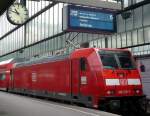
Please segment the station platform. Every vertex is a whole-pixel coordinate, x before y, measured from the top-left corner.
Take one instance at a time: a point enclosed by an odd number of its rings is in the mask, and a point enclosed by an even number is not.
[[[148,101],[148,107],[147,111],[150,115],[150,98]]]
[[[53,102],[51,101],[38,99],[30,97],[13,94],[8,93],[4,92],[0,92],[0,116],[117,116],[117,115],[96,110],[82,107],[74,106],[66,104]]]

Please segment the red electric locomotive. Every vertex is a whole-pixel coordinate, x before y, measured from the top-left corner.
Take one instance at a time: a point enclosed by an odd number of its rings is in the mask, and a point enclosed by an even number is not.
[[[109,49],[87,48],[79,49],[73,51],[70,55],[64,56],[57,56],[42,58],[35,60],[28,61],[20,63],[15,63],[11,69],[10,67],[9,74],[9,88],[8,86],[9,91],[14,92],[34,95],[39,96],[52,98],[56,99],[60,99],[73,102],[80,103],[96,108],[100,106],[106,106],[110,108],[119,107],[127,104],[127,102],[135,104],[136,102],[144,96],[142,91],[142,87],[140,75],[133,58],[131,54],[128,50],[118,49]],[[2,82],[0,82],[0,86],[2,86]]]

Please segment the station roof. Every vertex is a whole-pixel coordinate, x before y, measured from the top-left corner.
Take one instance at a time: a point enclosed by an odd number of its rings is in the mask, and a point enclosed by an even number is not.
[[[55,0],[57,1],[61,2],[59,1],[63,2],[72,3],[76,3],[83,4],[83,3],[87,5],[93,5],[94,3],[94,7],[96,5],[97,6],[101,6],[99,7],[105,6],[103,7],[111,8],[112,7],[116,9],[120,9],[122,7],[120,5],[109,2],[94,0],[84,0],[84,2],[81,0]],[[2,15],[6,10],[15,0],[0,0],[0,15]],[[99,4],[96,4],[97,3]]]
[[[15,0],[0,0],[0,15],[2,15],[6,10]]]

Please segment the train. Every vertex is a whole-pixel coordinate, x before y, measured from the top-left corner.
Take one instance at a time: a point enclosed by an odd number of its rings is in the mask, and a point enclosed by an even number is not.
[[[126,49],[92,48],[84,48],[80,49],[77,49],[68,55],[56,56],[50,56],[21,61],[12,59],[0,62],[0,89],[6,91],[10,92],[23,94],[36,96],[67,101],[73,103],[77,103],[82,104],[89,107],[96,108],[102,108],[104,107],[114,109],[122,108],[122,106],[130,107],[132,103],[136,108],[137,101],[141,100],[145,95],[143,94],[141,78],[140,73],[137,67],[135,60],[130,51]]]

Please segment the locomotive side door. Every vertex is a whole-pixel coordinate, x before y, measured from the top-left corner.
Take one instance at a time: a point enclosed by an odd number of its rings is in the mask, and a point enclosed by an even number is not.
[[[80,60],[78,59],[73,59],[71,62],[71,90],[72,98],[74,99],[78,99],[78,98],[80,94]]]

